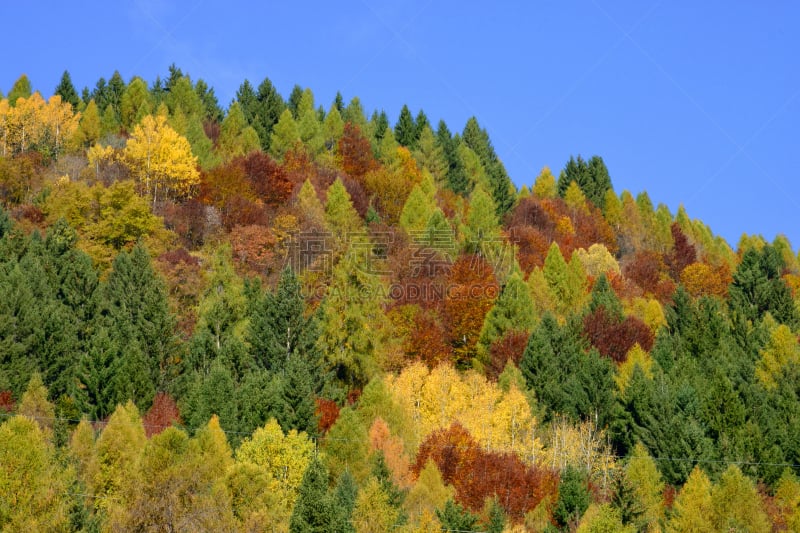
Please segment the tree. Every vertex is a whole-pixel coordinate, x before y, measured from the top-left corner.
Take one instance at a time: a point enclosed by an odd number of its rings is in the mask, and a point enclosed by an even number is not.
[[[362,223],[360,218],[355,210],[350,196],[341,180],[337,178],[328,189],[327,194],[327,201],[325,205],[325,220],[328,227],[341,244],[345,244],[356,233],[360,231],[362,227]]]
[[[363,179],[364,175],[370,171],[375,170],[377,166],[369,140],[363,134],[359,127],[348,120],[343,127],[343,132],[341,136],[338,140],[338,145],[337,150],[341,168],[346,173],[356,179]]]
[[[612,188],[611,181],[606,167],[601,157],[595,155],[587,162],[579,155],[576,159],[571,156],[560,176],[558,182],[558,195],[564,197],[571,183],[575,181],[590,202],[599,207],[604,205],[606,192]]]
[[[752,482],[744,476],[737,466],[732,463],[722,474],[719,481],[711,491],[711,499],[713,506],[715,531],[747,531],[755,533],[761,532],[765,533],[772,530],[767,516],[763,509],[761,499]]]
[[[63,101],[72,105],[73,110],[77,110],[80,102],[80,99],[72,82],[69,72],[65,70],[61,78],[59,83],[54,90],[54,94],[59,95]]]
[[[99,140],[101,133],[101,120],[100,113],[94,99],[89,101],[81,116],[76,136],[80,144],[85,147],[89,147],[93,145]]]
[[[586,289],[587,283],[579,257],[573,257],[568,264],[561,253],[559,246],[554,242],[550,247],[544,262],[543,273],[550,291],[557,305],[559,313],[563,316],[576,311],[583,306],[586,296]]]
[[[514,272],[509,277],[493,307],[486,316],[480,335],[479,340],[482,350],[487,351],[492,344],[511,330],[525,332],[530,332],[534,325],[534,310],[532,298],[528,287],[519,272]]]
[[[775,388],[786,367],[800,364],[800,346],[796,335],[785,324],[780,324],[771,331],[767,344],[761,352],[761,358],[756,365],[755,375],[759,382],[766,388]]]
[[[449,169],[449,165],[442,147],[438,142],[430,126],[426,125],[420,132],[416,148],[413,152],[414,157],[421,169],[427,170],[432,176],[436,183],[444,183],[447,178],[447,174]]]
[[[442,509],[436,509],[436,515],[440,522],[443,529],[447,531],[469,532],[474,531],[480,531],[476,529],[478,518],[452,500],[448,499]]]
[[[710,480],[699,467],[695,467],[675,500],[672,517],[667,524],[667,531],[676,533],[685,531],[710,532],[717,531],[712,521],[714,516],[714,506],[712,498],[712,489]]]
[[[218,152],[224,161],[249,154],[251,152],[259,149],[260,143],[256,130],[248,126],[241,108],[236,101],[229,108],[226,116],[221,125],[220,135],[218,141]]]
[[[152,113],[153,109],[152,100],[145,81],[139,77],[135,77],[127,86],[122,96],[120,104],[120,118],[122,126],[129,131],[146,116]]]
[[[407,105],[404,104],[402,108],[397,122],[394,129],[394,136],[398,143],[411,149],[415,148],[417,137],[417,129],[412,115]]]
[[[290,533],[330,533],[335,515],[328,493],[328,472],[324,465],[317,459],[313,459],[306,470],[301,483],[289,526]]]
[[[533,330],[520,363],[520,368],[530,388],[535,391],[540,404],[545,407],[545,419],[551,419],[556,412],[567,415],[574,420],[597,416],[598,424],[601,428],[610,415],[613,402],[613,368],[608,360],[600,357],[594,349],[584,354],[584,343],[578,331],[579,326],[574,319],[563,326],[559,326],[552,314],[546,313],[537,327]]]
[[[69,475],[59,464],[54,447],[50,444],[35,421],[23,416],[15,416],[0,424],[0,517],[0,528],[4,531],[66,531],[69,527],[69,502],[68,497]]]
[[[358,493],[351,519],[356,533],[379,533],[390,531],[397,526],[399,515],[398,509],[390,503],[388,496],[377,479],[371,477]]]
[[[757,322],[767,311],[778,321],[792,327],[798,323],[798,314],[791,296],[791,291],[780,276],[783,265],[783,261],[778,251],[772,245],[766,245],[760,252],[754,249],[747,250],[733,275],[733,281],[729,290],[729,305],[732,311],[739,314],[748,321]]]
[[[14,83],[8,94],[7,98],[11,107],[15,106],[19,98],[29,98],[32,94],[32,90],[31,83],[26,74],[22,74]]]
[[[590,495],[585,474],[569,465],[562,474],[558,490],[558,497],[553,510],[553,516],[558,523],[563,527],[574,527],[578,522],[588,507],[590,502]]]
[[[532,192],[535,197],[541,199],[553,198],[557,196],[556,180],[549,168],[550,167],[545,166],[537,177],[533,186]]]
[[[25,392],[20,399],[17,414],[27,417],[36,422],[43,432],[46,437],[52,437],[52,431],[55,420],[55,409],[53,404],[48,401],[48,392],[42,381],[41,375],[37,372],[32,375]]]
[[[281,114],[271,133],[270,142],[270,155],[277,159],[282,161],[286,153],[296,145],[300,140],[300,132],[296,121],[289,109],[285,109]]]
[[[485,129],[480,128],[475,117],[471,117],[466,123],[463,133],[463,143],[477,154],[487,174],[491,194],[494,200],[497,214],[500,218],[510,210],[514,202],[516,190],[507,173],[504,166],[497,156],[487,133]]]
[[[199,184],[199,174],[196,167],[197,159],[192,153],[188,141],[167,125],[164,117],[159,115],[154,118],[148,115],[134,129],[126,145],[123,153],[124,161],[138,182],[141,193],[153,199],[153,205],[157,204],[160,192],[167,198],[175,198],[189,196],[195,186]]]
[[[492,198],[479,184],[471,193],[469,211],[467,217],[467,223],[464,229],[465,245],[467,252],[487,256],[491,261],[496,255],[496,250],[500,245],[500,227],[496,214],[496,207]]]

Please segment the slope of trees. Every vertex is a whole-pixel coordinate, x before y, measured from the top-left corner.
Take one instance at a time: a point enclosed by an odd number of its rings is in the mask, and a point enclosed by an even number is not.
[[[0,530],[355,531],[797,531],[800,523],[800,261],[787,239],[744,236],[735,251],[701,222],[652,202],[646,193],[616,192],[602,157],[571,157],[557,177],[546,167],[531,185],[516,190],[484,129],[474,117],[456,131],[404,106],[395,125],[380,110],[368,115],[357,98],[318,103],[310,89],[297,86],[285,100],[266,77],[257,87],[245,80],[227,110],[219,106],[212,87],[173,66],[162,80],[123,79],[118,72],[79,92],[66,71],[48,99],[23,75],[0,101]]]

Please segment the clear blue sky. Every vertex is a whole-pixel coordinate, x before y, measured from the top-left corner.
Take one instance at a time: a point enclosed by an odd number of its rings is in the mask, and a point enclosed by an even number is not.
[[[769,3],[708,1],[612,2],[607,0],[504,2],[447,1],[242,2],[135,0],[131,2],[58,2],[34,8],[21,1],[3,5],[5,54],[0,69],[0,84],[5,94],[19,75],[26,72],[36,88],[50,95],[64,69],[68,69],[78,90],[118,70],[126,80],[137,74],[151,81],[172,63],[214,87],[222,105],[228,105],[243,78],[258,84],[266,75],[286,98],[295,83],[311,88],[318,102],[328,107],[338,89],[347,100],[358,95],[368,112],[383,108],[394,121],[404,103],[415,113],[422,108],[434,124],[442,117],[455,132],[474,114],[486,129],[516,185],[530,184],[545,164],[557,174],[571,154],[600,155],[606,160],[616,190],[648,191],[654,203],[663,202],[674,212],[681,202],[692,216],[703,220],[735,246],[742,232],[763,234],[770,241],[778,232],[789,236],[795,249],[800,245],[800,184],[798,177],[800,106],[800,3],[786,1]]]

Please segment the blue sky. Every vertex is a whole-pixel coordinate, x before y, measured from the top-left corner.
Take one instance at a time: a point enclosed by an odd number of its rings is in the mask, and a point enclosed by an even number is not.
[[[243,78],[256,84],[268,76],[286,98],[295,83],[312,89],[318,102],[328,107],[338,89],[347,100],[359,95],[366,110],[385,109],[393,121],[404,103],[415,113],[422,108],[434,124],[442,117],[455,132],[474,114],[486,129],[516,185],[530,184],[545,164],[557,173],[572,154],[603,156],[616,190],[647,191],[654,203],[664,203],[674,212],[682,202],[691,216],[701,219],[735,246],[742,232],[763,234],[770,241],[778,232],[788,236],[796,250],[800,243],[800,185],[795,158],[800,154],[800,32],[800,3],[771,1],[769,7],[749,2],[644,1],[640,2],[578,1],[484,2],[437,0],[392,2],[372,0],[349,2],[135,1],[58,3],[32,11],[23,1],[4,5],[6,53],[0,67],[0,86],[5,94],[21,73],[27,73],[36,88],[49,95],[67,68],[79,90],[118,70],[126,80],[137,74],[151,81],[173,62],[194,78],[203,78],[214,87],[222,105],[228,105]]]

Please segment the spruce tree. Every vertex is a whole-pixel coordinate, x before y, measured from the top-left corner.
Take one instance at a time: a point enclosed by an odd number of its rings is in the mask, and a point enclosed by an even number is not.
[[[477,154],[486,172],[490,187],[490,191],[495,203],[497,216],[501,217],[512,207],[517,192],[502,163],[497,156],[487,133],[485,129],[480,128],[475,117],[471,117],[465,126],[463,133],[463,143]]]
[[[69,72],[65,70],[61,78],[59,83],[54,90],[54,94],[61,96],[62,101],[70,103],[75,111],[77,110],[80,100],[77,92],[72,82]]]
[[[336,515],[328,491],[328,472],[323,463],[318,459],[314,459],[307,468],[301,483],[289,526],[290,533],[329,533],[336,521]]]
[[[417,138],[417,129],[412,115],[407,105],[404,104],[402,108],[397,122],[394,129],[394,137],[400,145],[413,149],[415,146]]]

